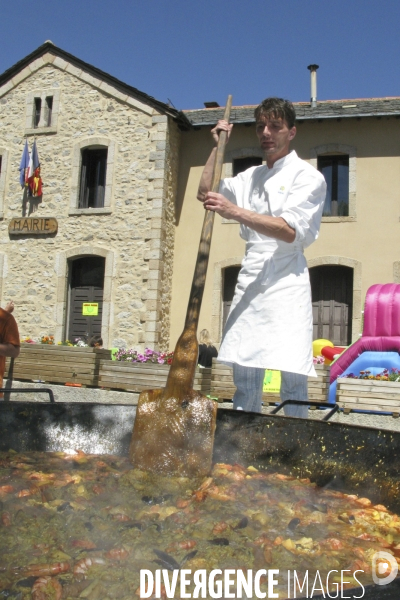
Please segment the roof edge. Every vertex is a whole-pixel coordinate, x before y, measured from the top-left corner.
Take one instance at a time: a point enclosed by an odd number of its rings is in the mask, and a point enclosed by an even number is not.
[[[306,121],[339,120],[343,119],[373,117],[379,118],[386,117],[400,117],[400,97],[382,98],[324,101],[318,102],[315,108],[308,102],[293,102],[296,112],[296,122]],[[205,126],[214,126],[217,121],[223,118],[224,107],[187,110],[182,111],[195,129]],[[231,110],[230,121],[237,124],[250,124],[255,122],[254,113],[255,105],[245,105],[243,106],[233,106]]]
[[[47,41],[2,73],[0,76],[0,88],[31,63],[45,54],[49,53],[61,58],[77,67],[88,72],[92,75],[105,81],[112,86],[128,95],[132,96],[144,103],[151,106],[160,112],[171,117],[183,128],[190,128],[191,124],[184,113],[162,102],[147,94],[88,63],[80,59],[55,45],[51,41]]]

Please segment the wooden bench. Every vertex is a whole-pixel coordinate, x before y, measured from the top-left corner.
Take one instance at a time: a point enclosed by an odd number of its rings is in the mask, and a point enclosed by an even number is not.
[[[87,386],[98,386],[100,361],[111,362],[111,350],[86,347],[77,347],[42,344],[34,344],[22,343],[20,355],[12,361],[8,357],[6,361],[5,378],[30,381],[41,381],[51,383],[74,383]]]
[[[400,412],[400,382],[383,381],[373,380],[364,380],[348,378],[339,378],[337,384],[336,400],[340,407],[346,414],[354,410],[385,412],[391,413],[395,416],[399,416]]]
[[[138,392],[148,389],[163,388],[166,383],[170,365],[151,363],[133,363],[122,361],[101,361],[99,376],[99,386],[108,389],[115,389]],[[204,368],[197,366],[194,381],[193,389],[199,391],[204,395],[210,394],[211,374],[211,368]]]
[[[211,374],[211,396],[216,397],[220,400],[232,400],[236,387],[233,382],[232,368],[220,362],[216,359],[213,359]],[[308,383],[309,399],[322,402],[327,402],[329,389],[329,367],[322,365],[315,365],[317,374],[317,378],[308,377]],[[263,403],[274,404],[280,401],[279,393],[269,393],[263,393]]]

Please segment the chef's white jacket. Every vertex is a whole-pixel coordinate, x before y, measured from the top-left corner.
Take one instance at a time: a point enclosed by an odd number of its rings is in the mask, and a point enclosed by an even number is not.
[[[307,375],[315,375],[312,357],[312,312],[310,284],[304,249],[317,239],[319,231],[326,191],[326,184],[322,174],[292,151],[269,168],[265,165],[250,168],[233,178],[221,180],[220,193],[238,206],[261,214],[283,218],[297,233],[293,244],[265,236],[241,224],[240,235],[246,242],[246,251],[242,263],[229,315],[225,327],[218,360],[228,364],[237,363],[244,366],[281,370]]]

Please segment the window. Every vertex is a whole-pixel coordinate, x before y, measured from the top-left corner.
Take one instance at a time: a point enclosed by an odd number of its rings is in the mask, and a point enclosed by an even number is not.
[[[58,117],[60,102],[60,89],[45,89],[43,90],[34,90],[29,92],[26,97],[25,128],[25,134],[28,135],[32,134],[37,135],[53,133],[57,132]]]
[[[238,158],[233,159],[233,167],[232,171],[234,176],[240,173],[253,166],[260,166],[262,163],[262,157],[258,156],[248,156],[244,157]]]
[[[106,182],[107,158],[108,148],[86,148],[81,151],[81,171],[80,180],[79,209],[90,208],[100,208],[104,207],[105,186]]]
[[[41,113],[41,98],[34,98],[34,104],[33,123],[33,127],[36,128],[39,126]]]
[[[332,216],[349,216],[349,155],[332,155],[318,156],[318,170],[323,174],[327,184],[327,194],[324,207],[323,216],[327,217]]]
[[[35,97],[34,100],[33,125],[34,128],[43,127],[50,127],[52,123],[53,96],[46,96],[45,98],[43,112],[42,109],[42,97]]]
[[[2,165],[2,155],[0,155],[0,175],[1,177]]]
[[[113,189],[114,171],[116,163],[116,142],[104,136],[90,136],[78,140],[74,145],[72,153],[72,166],[69,210],[68,215],[92,214],[95,212],[99,214],[111,214],[113,204]]]

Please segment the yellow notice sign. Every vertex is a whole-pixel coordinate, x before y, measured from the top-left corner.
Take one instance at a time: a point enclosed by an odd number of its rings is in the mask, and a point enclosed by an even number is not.
[[[97,316],[98,314],[98,303],[83,303],[82,306],[82,315],[85,316]]]
[[[266,370],[263,385],[263,392],[277,393],[280,391],[281,381],[281,375],[280,371],[270,370]]]

